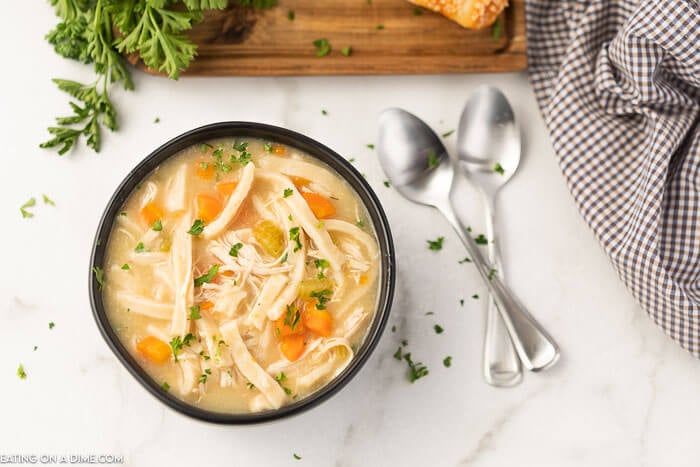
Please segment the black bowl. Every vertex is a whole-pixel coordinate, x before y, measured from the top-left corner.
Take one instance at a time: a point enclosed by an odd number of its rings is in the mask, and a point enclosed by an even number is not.
[[[133,169],[119,186],[109,202],[101,218],[92,250],[90,265],[89,294],[94,317],[102,335],[115,355],[132,375],[152,394],[166,405],[188,416],[209,422],[227,424],[250,424],[279,419],[308,410],[324,401],[344,387],[357,373],[366,361],[378,343],[388,319],[393,298],[395,282],[395,256],[392,237],[385,214],[374,192],[361,174],[342,157],[327,147],[314,140],[293,131],[265,124],[245,122],[221,122],[194,129],[171,140],[154,151]],[[339,375],[316,392],[298,401],[279,409],[255,413],[231,414],[208,411],[189,404],[164,391],[159,384],[148,375],[126,349],[113,330],[106,314],[101,292],[93,268],[103,268],[104,258],[114,220],[129,195],[156,167],[183,149],[210,139],[235,136],[242,137],[260,138],[294,147],[327,164],[349,183],[359,196],[366,207],[378,240],[381,258],[380,285],[375,315],[363,343],[346,369]]]

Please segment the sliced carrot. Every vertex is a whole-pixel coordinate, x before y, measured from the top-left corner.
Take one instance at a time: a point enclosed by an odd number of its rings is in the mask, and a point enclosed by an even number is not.
[[[316,217],[320,219],[328,218],[332,216],[336,213],[336,209],[329,199],[324,196],[317,193],[309,192],[304,192],[302,195]]]
[[[272,151],[274,154],[279,155],[284,155],[286,152],[286,147],[281,145],[274,145]]]
[[[311,184],[311,180],[307,179],[303,177],[288,175],[288,176],[292,182],[297,188],[298,189],[302,189],[300,188],[305,187]]]
[[[283,355],[290,361],[295,361],[303,354],[305,346],[304,339],[302,335],[297,334],[293,335],[290,335],[283,338],[280,343],[280,349]]]
[[[275,326],[275,334],[280,338],[292,335],[304,333],[304,325],[300,317],[296,319],[297,323],[294,323],[297,310],[294,308],[290,307],[289,317],[286,312],[278,319],[274,322]],[[293,323],[295,327],[291,327]],[[288,324],[285,324],[285,320]]]
[[[302,320],[306,328],[318,335],[324,337],[329,337],[331,334],[333,326],[333,318],[327,310],[320,310],[313,306],[306,306],[303,314],[302,315]]]
[[[198,193],[195,198],[196,201],[197,219],[200,219],[206,223],[210,223],[218,217],[223,208],[221,201],[217,198],[208,194],[202,193]]]
[[[171,354],[171,347],[166,343],[153,336],[147,336],[137,342],[137,350],[144,356],[155,363],[161,364],[167,361]]]
[[[206,300],[208,301],[204,301],[199,304],[200,308],[200,310],[209,310],[213,308],[214,307],[214,303],[210,301]]]
[[[198,162],[196,169],[196,175],[200,178],[207,180],[214,178],[215,172],[214,165],[210,163],[204,162]]]
[[[227,198],[231,195],[238,185],[238,182],[221,182],[216,184],[215,188],[218,193],[223,197]]]
[[[144,206],[141,210],[140,214],[142,219],[144,223],[150,226],[158,220],[163,220],[163,211],[157,203],[151,201]]]

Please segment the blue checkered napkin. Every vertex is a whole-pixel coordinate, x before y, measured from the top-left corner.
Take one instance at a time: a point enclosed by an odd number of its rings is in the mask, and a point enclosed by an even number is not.
[[[565,178],[582,215],[593,230],[621,278],[651,317],[666,333],[694,355],[700,357],[700,5],[697,0],[527,0],[526,7],[529,64],[531,80]]]

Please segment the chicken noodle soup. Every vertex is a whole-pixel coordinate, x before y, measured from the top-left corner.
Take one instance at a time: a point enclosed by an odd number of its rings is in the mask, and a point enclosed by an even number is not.
[[[377,242],[361,200],[348,184],[327,166],[293,148],[253,139],[217,140],[183,150],[156,169],[128,198],[114,222],[107,249],[103,295],[109,321],[126,348],[163,389],[200,408],[219,412],[240,413],[275,409],[309,395],[339,374],[351,361],[375,313],[378,284],[379,263]]]

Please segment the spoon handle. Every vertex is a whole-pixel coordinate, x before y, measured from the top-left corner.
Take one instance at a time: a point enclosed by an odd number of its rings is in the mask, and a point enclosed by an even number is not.
[[[501,387],[509,387],[519,384],[522,380],[522,366],[521,361],[516,351],[505,323],[499,312],[493,297],[489,294],[484,329],[484,339],[482,355],[482,369],[485,381],[492,386]],[[483,197],[486,217],[486,235],[490,240],[487,249],[489,262],[497,271],[498,277],[503,281],[504,275],[496,240],[495,227],[495,198],[482,193]]]
[[[466,234],[466,230],[455,214],[451,204],[447,203],[437,206],[453,227],[470,254],[473,262],[485,283],[498,308],[518,354],[524,366],[529,370],[538,371],[554,364],[559,356],[559,351],[555,342],[544,329],[519,302],[496,274],[495,270],[488,266],[479,248],[471,236]]]

